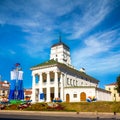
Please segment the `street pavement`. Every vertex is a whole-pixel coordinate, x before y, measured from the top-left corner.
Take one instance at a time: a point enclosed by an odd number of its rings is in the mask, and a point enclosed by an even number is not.
[[[0,120],[120,120],[120,112],[119,114],[117,113],[118,114],[112,113],[105,113],[89,112],[57,112],[49,111],[51,112],[37,111],[20,111],[10,110],[12,111],[8,110],[0,110]]]

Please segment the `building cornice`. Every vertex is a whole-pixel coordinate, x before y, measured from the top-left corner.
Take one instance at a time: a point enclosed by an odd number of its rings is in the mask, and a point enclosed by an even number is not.
[[[64,43],[62,42],[58,42],[60,43],[57,43],[51,46],[51,48],[62,45],[64,45],[62,46],[69,50],[70,48]]]
[[[67,88],[97,88],[94,86],[70,86],[68,87],[64,87]]]

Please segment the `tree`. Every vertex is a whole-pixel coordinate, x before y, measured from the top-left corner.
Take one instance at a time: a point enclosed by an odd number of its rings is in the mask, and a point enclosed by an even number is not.
[[[120,74],[117,78],[116,84],[117,83],[116,89],[119,94],[120,94]]]

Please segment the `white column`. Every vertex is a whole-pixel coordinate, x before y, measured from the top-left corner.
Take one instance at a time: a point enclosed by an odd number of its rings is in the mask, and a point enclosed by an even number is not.
[[[40,94],[43,93],[42,82],[42,73],[39,73],[39,102],[43,102],[45,100],[41,99],[40,98]]]
[[[56,98],[58,98],[58,90],[59,92],[58,87],[58,74],[56,70],[55,72],[55,83],[54,96]]]
[[[47,72],[47,85],[46,83],[47,87],[46,86],[47,90],[47,94],[46,92],[47,97],[46,102],[51,102],[50,93],[50,74],[51,73]]]
[[[36,102],[35,99],[35,74],[32,74],[32,101],[33,103]]]
[[[65,73],[64,76],[64,82],[63,80],[64,84],[64,87],[68,86],[67,85],[67,73]],[[69,78],[69,80],[70,80],[70,79]]]
[[[64,87],[66,87],[67,81],[67,74],[65,72],[62,76],[63,80],[63,101],[67,100],[66,99],[66,97],[64,93]]]
[[[63,74],[61,72],[60,78],[61,86],[60,93],[60,97],[63,102],[64,98],[63,100],[64,93],[63,95],[64,90],[63,92],[64,88],[64,84],[63,79]]]

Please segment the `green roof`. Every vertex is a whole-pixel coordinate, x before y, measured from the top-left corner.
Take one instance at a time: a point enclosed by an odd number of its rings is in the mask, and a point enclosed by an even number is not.
[[[36,65],[32,67],[31,66],[31,70],[35,70],[40,68],[41,67],[49,67],[55,65],[59,67],[60,68],[64,69],[65,71],[68,70],[73,74],[75,73],[75,75],[78,75],[82,77],[82,78],[88,80],[86,79],[91,80],[95,82],[99,82],[99,80],[97,80],[94,78],[90,76],[85,73],[71,67],[67,66],[67,65],[56,61],[52,59],[52,60],[47,61],[40,64]]]
[[[34,68],[45,66],[56,64],[58,64],[58,62],[52,59],[52,60],[47,61],[36,65],[32,67],[31,68],[31,69]]]

